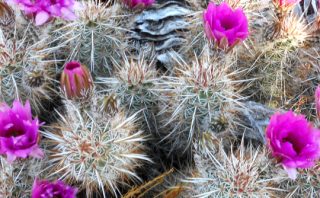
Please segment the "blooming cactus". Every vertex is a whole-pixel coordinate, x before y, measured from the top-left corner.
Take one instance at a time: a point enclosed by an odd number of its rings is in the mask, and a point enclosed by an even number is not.
[[[62,198],[74,198],[76,197],[77,189],[72,187],[65,184],[61,181],[57,181],[53,183],[49,183],[51,182],[45,180],[41,180],[35,179],[32,190],[32,197],[30,198],[53,198],[57,197]]]
[[[51,19],[57,17],[64,18],[62,19],[69,20],[75,20],[76,16],[74,12],[74,8],[76,4],[75,0],[34,0],[36,1],[28,0],[7,0],[7,2],[14,5],[19,5],[20,9],[24,11],[26,15],[34,16],[36,25],[42,25],[47,22]]]
[[[93,85],[92,80],[90,73],[87,68],[80,63],[75,61],[71,61],[65,65],[65,67],[61,76],[61,82],[60,80],[61,87],[66,94],[68,98],[74,98],[83,96],[83,94],[87,91],[91,89]]]
[[[219,5],[215,5],[214,3],[209,3],[207,10],[204,11],[203,17],[206,35],[209,40],[216,42],[219,47],[223,48],[230,47],[234,45],[239,41],[243,41],[247,38],[249,34],[248,27],[248,22],[246,17],[242,9],[240,8],[233,10],[227,3],[223,3]]]
[[[124,0],[124,2],[128,7],[132,9],[134,8],[141,7],[139,8],[144,8],[152,5],[155,1],[156,0]]]
[[[38,146],[38,140],[39,136],[38,132],[40,125],[38,119],[32,119],[31,108],[29,102],[27,101],[24,107],[19,101],[14,101],[12,108],[5,104],[0,104],[0,154],[4,154],[7,156],[7,160],[10,162],[14,161],[17,157],[24,158],[32,156],[40,159],[43,155],[43,153]]]
[[[320,154],[320,138],[319,140],[320,131],[312,127],[305,118],[304,116],[300,115],[296,115],[290,111],[283,114],[277,113],[271,117],[271,119],[266,131],[267,141],[268,139],[268,145],[272,152],[273,156],[277,158],[282,164],[286,171],[287,171],[290,178],[295,179],[297,174],[296,168],[308,168],[314,165],[315,161],[319,158]]]

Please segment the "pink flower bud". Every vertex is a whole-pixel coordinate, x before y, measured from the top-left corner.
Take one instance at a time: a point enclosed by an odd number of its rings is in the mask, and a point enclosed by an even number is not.
[[[237,42],[245,40],[249,36],[248,26],[248,22],[246,16],[241,8],[234,10],[226,3],[221,3],[220,5],[216,5],[213,3],[209,3],[207,10],[204,11],[203,17],[205,32],[207,37],[210,41],[214,41],[219,47],[225,49],[225,48],[234,46]]]
[[[88,69],[80,63],[75,61],[73,61],[66,64],[62,74],[61,76],[60,83],[62,89],[70,100],[72,98],[82,97],[89,91],[92,89],[93,85],[92,78],[90,73]]]

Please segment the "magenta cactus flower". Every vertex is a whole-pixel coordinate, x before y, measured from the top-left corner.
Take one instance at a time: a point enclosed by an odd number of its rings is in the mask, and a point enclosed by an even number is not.
[[[35,23],[37,26],[42,25],[54,18],[62,18],[66,20],[75,20],[76,18],[74,11],[76,4],[75,0],[5,0],[10,4],[19,6],[21,10],[23,10],[27,16],[31,16],[35,18]]]
[[[145,8],[150,6],[156,1],[154,0],[124,0],[124,2],[128,7],[132,9],[139,8]]]
[[[277,158],[287,172],[290,178],[295,179],[297,175],[296,168],[308,168],[313,166],[318,159],[320,155],[320,131],[312,126],[308,122],[303,115],[296,115],[290,111],[282,114],[277,113],[272,116],[269,124],[266,130],[266,137],[268,141],[268,146],[272,152],[272,155]]]
[[[207,37],[210,41],[214,41],[219,47],[225,49],[225,48],[234,46],[237,42],[245,40],[249,34],[248,25],[248,21],[246,16],[241,8],[234,10],[225,2],[218,5],[214,5],[216,4],[211,2],[203,13],[203,17],[205,32]]]
[[[76,61],[71,61],[65,65],[65,67],[61,76],[60,83],[62,89],[66,94],[69,99],[73,98],[82,97],[83,93],[91,89],[93,85],[92,78],[90,73],[88,69],[80,63]]]
[[[67,185],[61,181],[59,181],[59,180],[53,183],[50,182],[45,180],[39,180],[36,178],[34,182],[32,190],[32,194],[31,198],[76,198],[77,190],[77,189]]]
[[[38,147],[39,131],[40,124],[38,119],[32,119],[31,108],[29,102],[27,101],[24,106],[18,101],[14,101],[11,109],[7,104],[3,104],[5,103],[0,104],[0,154],[6,155],[9,162],[13,162],[17,158],[26,158],[30,156],[37,158],[42,158],[43,154],[42,150]]]

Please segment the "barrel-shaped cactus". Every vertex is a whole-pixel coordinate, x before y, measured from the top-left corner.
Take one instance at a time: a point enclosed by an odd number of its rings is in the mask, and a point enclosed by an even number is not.
[[[102,193],[105,198],[108,195],[119,196],[119,192],[120,185],[125,185],[131,182],[139,182],[140,178],[135,171],[136,168],[142,165],[143,161],[148,161],[149,159],[144,153],[144,149],[142,143],[145,139],[135,125],[135,115],[127,117],[121,112],[111,117],[95,114],[89,111],[80,112],[75,105],[68,103],[66,105],[68,114],[64,116],[61,115],[60,121],[55,125],[50,126],[43,134],[47,139],[48,143],[47,153],[52,157],[48,162],[51,167],[51,174],[58,177],[62,177],[65,181],[79,183],[80,189],[85,189],[88,197],[92,197],[97,189]]]
[[[270,197],[275,196],[282,192],[277,187],[278,183],[282,181],[283,177],[280,172],[276,176],[278,169],[274,167],[274,163],[267,157],[268,153],[265,149],[255,148],[250,145],[247,149],[242,143],[238,149],[233,150],[233,148],[224,150],[222,144],[218,143],[216,150],[212,149],[210,155],[199,152],[195,153],[196,168],[198,173],[195,176],[184,181],[190,184],[188,189],[185,193],[189,196],[204,197]]]
[[[114,78],[99,78],[99,82],[103,87],[103,92],[109,95],[113,95],[119,100],[120,106],[125,107],[129,113],[129,116],[139,112],[138,116],[142,117],[143,124],[146,131],[152,134],[155,134],[157,129],[157,124],[155,119],[155,115],[157,112],[157,104],[163,102],[165,100],[161,90],[161,79],[157,76],[157,72],[152,61],[149,65],[145,60],[143,56],[141,56],[136,60],[132,59],[130,60],[125,56],[124,60],[119,63],[115,63],[118,70]]]
[[[176,69],[177,77],[166,77],[166,88],[163,89],[167,91],[168,100],[165,106],[159,108],[163,110],[158,114],[161,121],[161,126],[160,130],[163,141],[172,146],[171,150],[178,153],[186,151],[192,148],[192,143],[199,141],[205,132],[217,134],[226,130],[233,125],[232,113],[228,110],[239,103],[240,97],[234,87],[235,83],[230,76],[237,74],[238,71],[229,72],[230,65],[225,65],[225,62],[217,62],[208,55],[204,55],[198,60],[196,57],[191,66],[182,60],[178,60],[180,64]]]

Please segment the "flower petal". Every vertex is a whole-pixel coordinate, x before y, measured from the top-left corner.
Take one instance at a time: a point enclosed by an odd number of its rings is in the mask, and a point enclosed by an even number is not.
[[[296,169],[294,168],[288,168],[285,166],[283,166],[287,173],[288,173],[288,177],[293,180],[295,180],[297,177],[297,173],[298,173]]]
[[[62,8],[61,10],[62,16],[61,16],[63,19],[72,21],[77,19],[77,16],[70,10],[66,8]]]
[[[48,21],[50,17],[50,15],[46,12],[42,11],[37,13],[35,18],[36,26],[38,26],[42,25]]]
[[[29,155],[35,158],[42,159],[44,156],[44,152],[39,148],[37,147],[33,149],[33,150]]]

